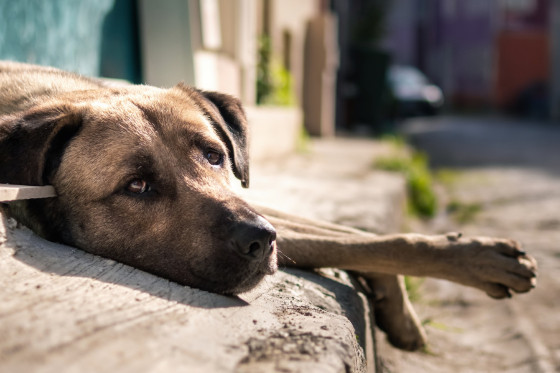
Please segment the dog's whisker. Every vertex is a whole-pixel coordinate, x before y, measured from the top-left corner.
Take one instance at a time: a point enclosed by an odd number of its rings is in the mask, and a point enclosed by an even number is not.
[[[297,264],[296,261],[291,258],[279,250],[277,250],[278,255],[280,255],[294,264]]]

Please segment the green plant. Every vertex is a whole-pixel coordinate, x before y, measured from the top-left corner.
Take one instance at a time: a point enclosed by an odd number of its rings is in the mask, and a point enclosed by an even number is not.
[[[426,154],[415,152],[410,153],[402,150],[393,155],[376,159],[373,165],[377,168],[383,170],[403,173],[406,179],[409,199],[409,207],[412,213],[424,217],[433,217],[437,209],[437,199],[433,187],[433,182],[431,173],[429,169]]]
[[[271,75],[273,88],[269,96],[265,98],[263,103],[272,105],[287,106],[293,106],[295,103],[295,99],[293,93],[293,85],[291,73],[280,63],[274,59],[271,62]]]
[[[259,40],[257,72],[257,104],[266,105],[291,106],[295,104],[295,100],[293,92],[293,80],[291,74],[282,64],[272,57],[270,38],[264,34]]]
[[[431,174],[428,167],[427,157],[423,154],[419,153],[415,153],[412,158],[410,171],[407,177],[409,192],[415,210],[420,216],[432,217],[435,215],[437,207],[437,202],[435,193],[433,189],[433,183]]]
[[[437,171],[435,175],[435,179],[440,183],[446,187],[449,188],[453,187],[456,184],[461,181],[462,176],[461,172],[451,169],[444,168]]]
[[[306,129],[304,125],[300,125],[300,130],[298,136],[296,140],[296,148],[297,152],[302,153],[308,153],[310,149],[310,136]]]
[[[430,326],[436,329],[456,333],[464,333],[464,329],[463,329],[459,327],[450,326],[444,323],[436,321],[430,318],[426,318],[428,319],[423,320],[422,325],[426,326]]]
[[[462,224],[470,222],[474,220],[476,216],[482,209],[482,205],[476,202],[470,203],[465,203],[455,199],[453,199],[447,204],[446,209],[449,214],[453,216],[453,217],[457,222]]]
[[[404,276],[405,288],[406,288],[409,299],[414,302],[419,301],[421,297],[420,290],[421,285],[423,284],[425,279],[423,278],[407,276]]]
[[[273,88],[270,70],[270,65],[271,47],[270,38],[266,35],[262,35],[258,41],[258,53],[257,76],[257,103],[260,104],[271,94]]]
[[[395,151],[404,152],[406,151],[406,148],[407,144],[405,138],[402,136],[397,135],[392,133],[386,133],[380,136],[380,141],[391,144]]]

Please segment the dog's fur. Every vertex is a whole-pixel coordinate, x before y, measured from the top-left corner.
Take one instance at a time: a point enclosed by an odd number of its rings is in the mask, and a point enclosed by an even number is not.
[[[246,118],[239,101],[227,95],[202,91],[181,84],[169,89],[133,85],[114,87],[102,82],[49,68],[3,61],[0,65],[0,183],[35,185],[54,185],[57,198],[11,202],[3,207],[5,211],[45,238],[78,247],[89,252],[111,258],[186,285],[220,293],[233,294],[252,289],[265,275],[274,273],[278,264],[311,268],[336,267],[359,272],[373,289],[376,301],[376,320],[396,346],[414,350],[425,344],[425,335],[407,299],[400,274],[437,277],[478,288],[495,298],[510,297],[511,291],[526,292],[535,286],[536,261],[522,251],[515,241],[489,238],[463,238],[454,233],[445,236],[405,235],[378,236],[349,228],[307,220],[263,208],[255,210],[230,190],[231,170],[246,188],[249,182]],[[277,256],[277,244],[283,255]]]

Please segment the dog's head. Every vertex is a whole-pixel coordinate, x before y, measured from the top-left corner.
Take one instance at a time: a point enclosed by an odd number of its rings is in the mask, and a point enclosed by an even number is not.
[[[140,86],[77,92],[42,103],[15,114],[0,117],[0,183],[36,185],[53,184],[57,193],[57,198],[12,202],[8,208],[9,213],[46,238],[79,247],[92,253],[108,257],[184,284],[220,293],[238,293],[252,288],[267,274],[276,270],[275,233],[271,225],[232,192],[230,185],[231,171],[246,188],[249,182],[246,118],[239,101],[227,95],[200,91],[181,84],[169,89]]]

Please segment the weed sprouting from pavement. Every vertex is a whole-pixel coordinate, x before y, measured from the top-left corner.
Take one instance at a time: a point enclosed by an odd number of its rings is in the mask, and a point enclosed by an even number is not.
[[[465,332],[463,328],[451,326],[444,323],[435,321],[430,318],[426,319],[422,321],[422,326],[429,326],[436,329],[449,332],[456,333],[460,334]]]
[[[421,286],[424,282],[425,278],[406,276],[404,276],[405,285],[409,299],[410,301],[415,302],[419,301],[421,298],[421,294],[420,290]]]
[[[423,153],[409,150],[403,141],[393,137],[384,141],[387,141],[392,144],[394,149],[392,155],[377,158],[374,162],[374,167],[381,170],[403,173],[406,179],[409,199],[409,210],[417,216],[430,218],[436,215],[437,207],[437,200],[433,185],[432,175],[429,169],[427,156]]]
[[[452,169],[444,168],[438,170],[435,174],[435,179],[440,183],[446,187],[449,188],[453,186],[457,183],[461,181],[461,176],[462,176],[461,172]]]
[[[296,140],[296,151],[301,154],[306,154],[310,152],[310,136],[303,124],[302,124],[299,131],[298,136]]]
[[[478,213],[482,211],[482,205],[479,203],[467,203],[454,199],[449,202],[446,207],[447,213],[451,215],[457,222],[463,224],[468,223],[473,221]]]

